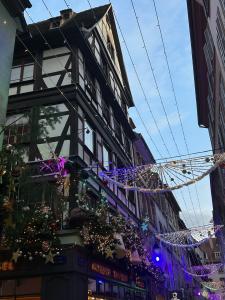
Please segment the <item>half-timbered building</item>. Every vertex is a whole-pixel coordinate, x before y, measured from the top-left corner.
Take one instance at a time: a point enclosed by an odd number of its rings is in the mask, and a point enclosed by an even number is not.
[[[155,203],[143,196],[143,203],[139,204],[140,199],[134,191],[126,191],[113,184],[106,184],[98,175],[102,170],[133,165],[140,162],[137,156],[138,148],[137,136],[134,132],[135,125],[128,114],[128,109],[134,105],[125,68],[112,8],[110,4],[78,13],[68,9],[60,11],[60,16],[29,25],[29,33],[17,35],[9,94],[10,95],[4,140],[5,144],[15,144],[23,150],[24,160],[35,165],[41,161],[51,159],[54,155],[68,157],[73,163],[76,170],[86,170],[88,174],[86,181],[91,198],[100,192],[105,194],[112,210],[117,211],[126,218],[129,217],[136,225],[145,214],[149,215],[154,225],[155,219]],[[156,299],[152,286],[157,294],[156,283],[149,274],[137,275],[118,264],[110,263],[102,258],[90,257],[85,249],[68,247],[62,258],[51,264],[36,267],[32,264],[18,266],[13,270],[0,272],[2,283],[1,296],[9,296],[9,299],[77,300],[124,299],[141,300]],[[79,183],[76,179],[71,181],[71,191],[64,214],[60,234],[63,244],[70,246],[80,242],[72,225],[74,217],[71,213],[77,205],[73,195],[79,191]],[[142,138],[143,150],[149,155],[149,150]],[[43,197],[41,190],[39,195],[35,195],[33,201]],[[161,281],[159,287],[164,288]]]

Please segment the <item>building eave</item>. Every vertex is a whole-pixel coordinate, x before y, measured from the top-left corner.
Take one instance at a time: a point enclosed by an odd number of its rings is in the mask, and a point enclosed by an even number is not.
[[[197,109],[198,123],[200,127],[208,127],[208,110],[207,97],[208,91],[206,81],[207,83],[207,68],[204,56],[204,50],[203,52],[204,42],[204,31],[207,24],[207,20],[205,16],[204,9],[196,0],[187,0],[188,15],[189,21],[190,34],[192,53],[193,67],[195,87]]]

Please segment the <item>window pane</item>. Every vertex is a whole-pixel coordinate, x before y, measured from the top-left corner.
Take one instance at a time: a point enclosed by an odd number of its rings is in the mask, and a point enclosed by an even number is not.
[[[71,84],[71,73],[69,72],[67,73],[66,73],[63,80],[61,85],[64,86],[62,85],[67,85]]]
[[[66,47],[58,47],[60,48],[51,49],[43,51],[43,55],[44,59],[46,57],[48,57],[61,54],[70,52],[68,48]]]
[[[21,86],[20,91],[20,93],[25,93],[33,91],[33,84],[29,84],[27,85]]]
[[[88,292],[90,291],[93,292],[91,293],[96,292],[96,280],[94,279],[89,278],[88,281]]]
[[[40,111],[40,115],[46,115],[44,116],[55,113],[64,112],[68,111],[68,109],[64,103],[60,103],[62,104],[51,105],[49,106],[45,106],[41,107]]]
[[[109,152],[105,146],[103,144],[103,164],[104,168],[110,169],[109,168]]]
[[[16,67],[12,69],[11,74],[11,83],[17,82],[21,81],[20,80],[21,67]]]
[[[17,87],[12,87],[10,88],[9,89],[9,96],[17,94]]]
[[[46,74],[56,72],[61,71],[65,69],[65,66],[69,58],[69,55],[67,55],[60,57],[56,57],[49,59],[47,59],[43,61],[43,65],[42,74]]]
[[[25,80],[29,80],[33,79],[33,77],[34,65],[32,64],[30,65],[26,65],[24,66],[23,77],[24,82]]]
[[[65,140],[63,144],[62,148],[60,152],[60,156],[67,156],[65,157],[69,156],[70,152],[70,142],[69,140]]]
[[[56,148],[58,142],[53,142],[49,143],[39,144],[37,145],[42,158],[43,159],[47,159],[52,158],[52,152],[55,152],[55,148]]]
[[[60,75],[56,75],[54,76],[44,77],[43,79],[47,87],[47,88],[51,88],[56,87],[58,81],[60,77]]]
[[[52,137],[61,136],[63,130],[65,126],[68,119],[68,115],[62,115],[64,116],[59,116],[51,117],[47,119],[40,119],[39,122],[40,133],[39,137],[44,138],[47,136],[48,137]],[[69,132],[66,134],[70,134],[70,130]]]

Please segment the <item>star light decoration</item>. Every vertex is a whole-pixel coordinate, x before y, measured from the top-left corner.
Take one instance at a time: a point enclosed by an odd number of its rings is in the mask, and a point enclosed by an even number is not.
[[[102,171],[100,175],[104,181],[111,182],[124,189],[129,190],[134,190],[145,193],[151,193],[166,192],[179,189],[197,182],[212,172],[219,166],[224,164],[225,160],[225,153],[208,156],[194,157],[186,159],[175,160],[159,163],[142,165],[110,170],[111,171]]]
[[[187,248],[199,246],[201,244],[207,241],[211,238],[215,236],[215,234],[224,226],[222,225],[216,225],[211,224],[203,226],[202,226],[190,228],[190,229],[173,232],[167,233],[161,233],[156,235],[156,236],[159,240],[165,244],[172,246]]]
[[[213,264],[203,265],[193,266],[187,269],[185,268],[183,268],[184,272],[194,277],[200,277],[209,276],[215,273],[218,273],[219,271],[223,266],[223,264],[221,263],[216,263],[218,264]]]

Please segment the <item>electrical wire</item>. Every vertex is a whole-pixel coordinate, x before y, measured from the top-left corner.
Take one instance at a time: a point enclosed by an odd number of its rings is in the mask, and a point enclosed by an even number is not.
[[[151,109],[148,98],[142,85],[141,80],[136,67],[135,65],[129,49],[127,46],[127,44],[124,37],[119,23],[118,22],[117,18],[115,15],[114,10],[113,12],[114,16],[119,29],[125,46],[129,57],[135,73],[137,80],[139,84],[145,101],[147,105],[151,116],[156,127],[162,142],[162,143],[166,150],[166,151],[170,157],[171,155],[169,149],[166,144],[162,134],[155,117]],[[89,0],[87,0],[88,3],[92,12],[96,19],[95,13],[91,4]],[[137,108],[135,105],[135,109],[137,110]],[[140,118],[140,113],[138,113],[138,114]],[[144,126],[146,130],[146,125],[144,125]],[[149,134],[149,136],[151,136],[150,133]],[[149,130],[147,131],[149,132]],[[143,122],[142,123],[143,125]]]
[[[136,106],[135,106],[137,113],[140,119],[142,124],[146,131],[151,141],[158,153],[159,153],[161,157],[162,155],[158,147],[152,138],[146,125],[139,111]],[[27,11],[26,12],[27,14],[31,20],[36,29],[37,29],[44,40],[46,44],[51,50],[52,48],[49,43],[41,32],[37,25],[36,25],[31,17]],[[73,50],[65,36],[60,28],[59,29],[61,34],[66,41],[69,46],[70,49],[73,54],[75,55]],[[45,2],[42,0],[42,2],[49,13],[52,18],[53,16],[51,12]],[[69,8],[68,2],[64,1],[68,8]],[[68,74],[68,70],[63,67],[66,71]],[[102,106],[101,107],[102,109]]]
[[[178,102],[174,83],[170,66],[167,52],[165,43],[161,26],[159,16],[157,7],[156,2],[155,0],[152,0],[157,21],[157,25],[159,29],[160,36],[162,44],[163,50],[164,55],[169,76],[172,90],[172,91],[177,112],[177,113],[181,127],[182,134],[187,152],[190,157],[190,151],[188,145],[187,139],[185,134],[184,127],[182,120]],[[200,213],[202,217],[202,219],[204,219],[200,203],[199,194],[197,187],[197,184],[194,184],[195,192],[199,208]],[[132,2],[134,1],[132,0],[131,0]]]

